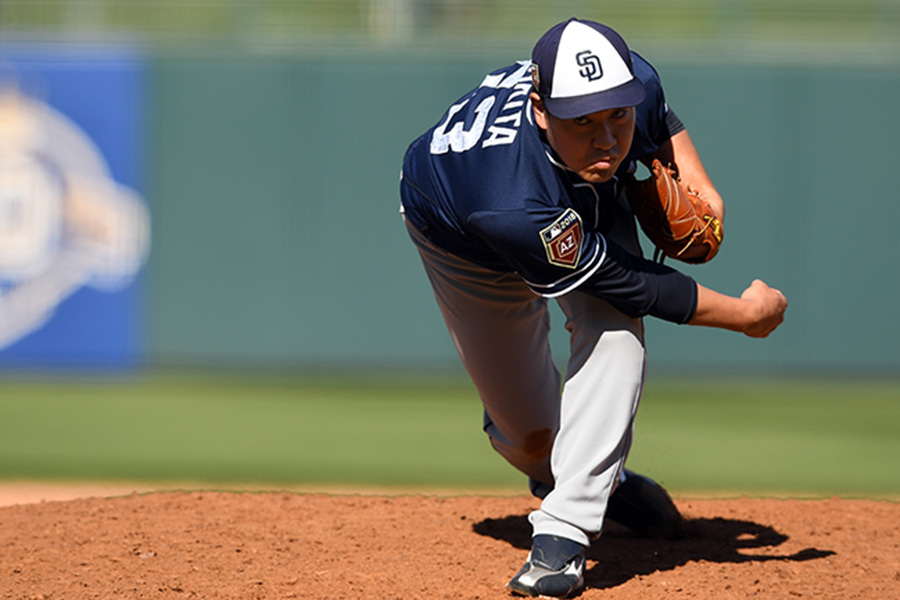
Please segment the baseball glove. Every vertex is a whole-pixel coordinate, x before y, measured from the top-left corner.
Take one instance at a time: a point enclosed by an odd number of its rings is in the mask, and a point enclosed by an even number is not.
[[[660,260],[660,254],[689,263],[704,263],[716,256],[723,239],[723,229],[721,221],[708,204],[701,199],[698,192],[682,184],[673,169],[665,166],[658,160],[653,159],[650,178],[643,180],[632,179],[628,184],[626,192],[633,210],[644,232],[657,248],[654,259]]]

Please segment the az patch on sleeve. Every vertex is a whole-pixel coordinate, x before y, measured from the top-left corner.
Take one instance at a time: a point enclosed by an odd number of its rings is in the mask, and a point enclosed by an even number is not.
[[[540,232],[541,237],[546,251],[549,263],[556,266],[575,268],[580,257],[582,247],[583,231],[580,216],[572,209],[567,209],[554,223]]]

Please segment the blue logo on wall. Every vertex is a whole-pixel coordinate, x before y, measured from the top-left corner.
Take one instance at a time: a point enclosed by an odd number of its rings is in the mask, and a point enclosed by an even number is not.
[[[135,364],[141,352],[139,275],[148,257],[150,221],[146,204],[135,188],[140,176],[141,122],[138,114],[141,93],[139,64],[119,61],[58,59],[42,54],[34,58],[20,54],[3,60],[13,68],[0,76],[0,365],[21,367],[120,366]]]

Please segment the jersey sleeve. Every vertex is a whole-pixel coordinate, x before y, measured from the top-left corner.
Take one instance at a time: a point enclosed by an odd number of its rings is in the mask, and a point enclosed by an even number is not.
[[[627,160],[623,162],[623,168],[627,168],[630,161],[637,160],[654,153],[658,148],[684,127],[681,121],[668,105],[659,75],[652,65],[636,53],[632,52],[636,76],[641,80],[647,93],[645,100],[637,107],[636,123],[634,139]]]
[[[669,138],[673,137],[678,133],[686,129],[685,125],[671,108],[669,107],[666,112],[665,119]]]
[[[586,229],[575,209],[547,208],[512,211],[483,211],[470,215],[468,226],[516,271],[536,294],[551,298],[576,290],[586,292],[608,301],[619,310],[632,317],[652,316],[680,324],[687,323],[694,315],[697,300],[696,285],[693,279],[671,268],[630,254],[598,232]]]

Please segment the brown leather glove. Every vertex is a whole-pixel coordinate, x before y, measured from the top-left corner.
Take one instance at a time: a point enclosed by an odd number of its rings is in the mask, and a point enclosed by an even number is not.
[[[723,239],[723,228],[720,219],[707,203],[702,200],[697,192],[683,186],[672,169],[664,166],[659,160],[653,159],[650,178],[643,180],[632,179],[627,185],[626,192],[633,210],[645,234],[657,247],[656,259],[662,253],[669,257],[689,263],[705,263],[716,255]]]

